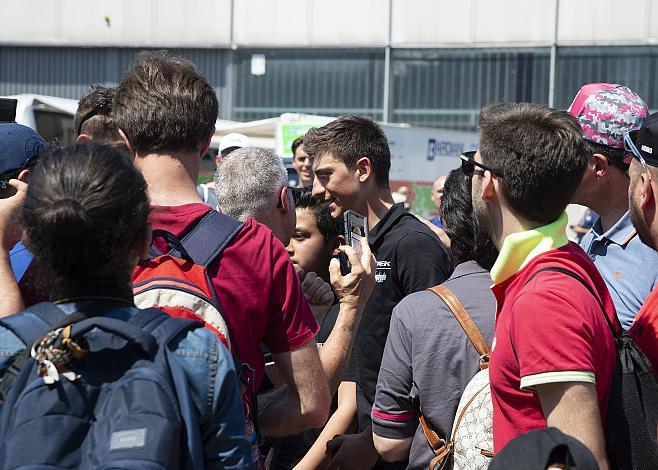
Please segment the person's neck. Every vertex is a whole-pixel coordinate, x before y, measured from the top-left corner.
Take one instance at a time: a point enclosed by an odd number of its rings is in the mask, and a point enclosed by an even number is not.
[[[193,153],[178,152],[174,153],[170,152],[165,154],[155,154],[137,155],[135,159],[135,165],[140,170],[148,185],[148,193],[152,205],[165,206],[174,206],[202,202],[196,188],[196,181],[198,176],[200,161]]]
[[[588,207],[594,211],[599,215],[603,233],[611,229],[622,217],[628,210],[628,184],[622,185],[609,186],[594,197]]]
[[[366,202],[367,206],[367,210],[368,228],[370,230],[382,219],[394,203],[390,190],[389,188],[377,190]]]
[[[532,230],[545,225],[540,223],[528,221],[508,211],[502,212],[502,214],[500,227],[496,231],[496,235],[494,238],[494,243],[499,251],[500,251],[507,237],[512,234]]]

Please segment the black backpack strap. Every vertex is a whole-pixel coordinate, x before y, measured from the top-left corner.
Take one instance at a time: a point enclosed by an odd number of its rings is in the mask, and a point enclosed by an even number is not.
[[[66,314],[54,304],[49,302],[44,302],[31,306],[28,310],[0,319],[0,325],[6,328],[16,335],[27,347],[31,346],[34,341],[65,318]]]
[[[602,303],[599,297],[592,287],[578,274],[570,270],[559,267],[547,267],[539,270],[532,274],[525,284],[528,283],[536,276],[540,273],[546,271],[552,271],[561,273],[567,275],[581,283],[591,294],[597,302],[608,325],[615,339],[623,329],[616,314],[615,317],[615,321],[617,328],[615,328],[610,320]]]
[[[210,210],[180,242],[189,256],[194,263],[206,267],[223,252],[223,251],[245,224],[215,210]],[[181,257],[180,251],[175,248],[169,253],[177,257]]]

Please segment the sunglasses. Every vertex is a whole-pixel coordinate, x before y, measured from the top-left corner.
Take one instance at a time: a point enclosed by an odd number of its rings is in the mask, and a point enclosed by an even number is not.
[[[292,194],[293,202],[294,206],[296,207],[299,203],[301,199],[301,198],[305,191],[301,188],[298,188],[287,186],[288,191]],[[282,201],[280,197],[277,205],[277,209],[278,208],[282,207]]]
[[[638,130],[634,130],[629,132],[624,133],[624,148],[629,154],[624,157],[623,162],[630,165],[633,158],[637,159],[642,165],[645,171],[648,172],[647,162],[645,160],[635,144],[636,139],[637,141]]]
[[[503,174],[502,172],[482,163],[476,161],[474,158],[476,151],[463,152],[460,156],[461,162],[461,169],[467,176],[472,177],[475,173],[475,167],[478,167],[483,170],[489,171],[498,177],[502,178]]]

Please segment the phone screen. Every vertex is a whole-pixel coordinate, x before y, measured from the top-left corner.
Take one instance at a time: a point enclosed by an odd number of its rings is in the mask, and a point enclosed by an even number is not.
[[[350,246],[358,253],[361,259],[363,255],[363,251],[362,244],[366,242],[365,238],[367,235],[367,219],[359,213],[349,210],[344,213],[344,224],[346,244]],[[349,264],[344,256],[344,260],[343,272],[351,270]]]

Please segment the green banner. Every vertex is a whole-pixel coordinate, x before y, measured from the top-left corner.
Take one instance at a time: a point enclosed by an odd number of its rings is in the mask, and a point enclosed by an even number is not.
[[[303,135],[311,128],[320,126],[306,123],[285,123],[280,125],[282,148],[282,156],[286,158],[292,158],[291,146],[294,140]]]

